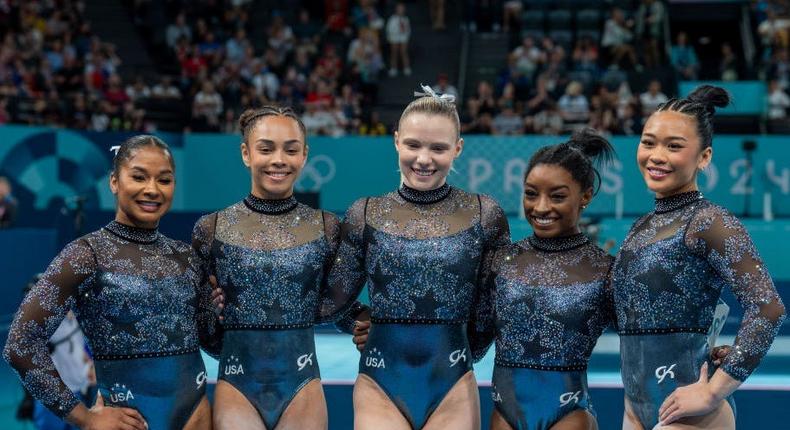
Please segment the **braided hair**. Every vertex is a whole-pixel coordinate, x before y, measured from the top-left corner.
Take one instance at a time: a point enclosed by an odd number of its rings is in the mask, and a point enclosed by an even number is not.
[[[731,100],[730,94],[724,88],[708,85],[700,85],[685,98],[673,98],[662,104],[658,108],[656,112],[671,111],[685,114],[695,118],[697,125],[697,129],[702,147],[701,149],[704,150],[712,146],[713,128],[713,117],[717,108],[725,107],[730,104]]]

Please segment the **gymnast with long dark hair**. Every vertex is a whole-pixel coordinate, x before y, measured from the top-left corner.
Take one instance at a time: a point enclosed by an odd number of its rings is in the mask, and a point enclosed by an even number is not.
[[[574,134],[567,142],[541,148],[531,157],[524,175],[523,213],[533,229],[533,235],[497,251],[493,259],[490,282],[495,292],[496,350],[492,392],[495,407],[490,428],[499,430],[595,429],[597,425],[587,385],[587,364],[599,336],[613,320],[612,295],[607,279],[613,258],[584,235],[578,225],[582,212],[592,200],[600,177],[594,165],[611,160],[614,152],[608,141],[589,129]]]
[[[116,218],[107,225],[68,244],[52,262],[41,279],[25,297],[11,326],[4,355],[31,394],[59,417],[84,429],[211,429],[211,411],[206,395],[206,374],[198,346],[217,354],[216,319],[209,289],[201,289],[201,274],[189,245],[163,236],[157,229],[160,219],[170,208],[175,188],[175,165],[168,146],[157,137],[142,135],[130,138],[121,144],[113,160],[110,187],[117,200]],[[66,387],[55,368],[46,343],[70,309],[75,312],[93,354],[99,392],[97,404],[89,409]]]
[[[739,220],[725,209],[704,198],[697,185],[697,175],[712,159],[713,117],[716,109],[729,104],[729,94],[721,88],[703,85],[684,98],[672,99],[662,105],[647,119],[635,157],[647,187],[656,197],[654,210],[636,221],[622,244],[612,270],[614,299],[621,349],[621,367],[625,393],[624,429],[682,428],[721,429],[735,427],[734,406],[731,395],[758,365],[769,348],[785,317],[785,309],[768,272],[748,233]],[[732,348],[716,370],[710,363],[707,335],[722,288],[730,288],[744,309],[744,316]]]

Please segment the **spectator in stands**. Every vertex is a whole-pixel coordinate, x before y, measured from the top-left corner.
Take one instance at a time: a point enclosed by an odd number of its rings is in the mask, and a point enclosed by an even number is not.
[[[17,203],[12,194],[12,188],[8,179],[4,176],[0,176],[0,229],[3,229],[11,227],[15,221],[17,208]]]
[[[253,66],[254,73],[252,74],[251,82],[258,96],[264,96],[270,100],[275,100],[279,91],[280,81],[276,74],[269,70],[265,63],[263,61],[257,60]]]
[[[639,111],[637,105],[634,103],[629,103],[622,109],[622,114],[618,115],[617,122],[616,133],[631,136],[636,136],[641,135],[642,127],[641,128],[642,121],[640,116],[638,115]]]
[[[699,62],[694,47],[688,44],[686,32],[679,32],[677,36],[675,45],[671,47],[671,62],[676,71],[679,75],[680,79],[687,80],[696,80],[699,67]]]
[[[88,107],[83,93],[78,93],[74,95],[73,100],[68,109],[66,123],[65,125],[70,128],[84,130],[89,128],[91,117],[91,112]]]
[[[379,119],[379,114],[375,111],[370,111],[366,116],[367,118],[360,123],[358,130],[358,134],[365,136],[384,136],[388,134],[387,126]]]
[[[115,115],[117,111],[107,100],[102,100],[98,102],[99,109],[94,110],[91,116],[91,122],[90,129],[94,131],[104,131],[108,130],[110,126],[111,116]]]
[[[552,102],[553,103],[548,103],[545,109],[539,112],[533,117],[532,126],[535,133],[547,135],[557,135],[563,132],[564,128],[564,122],[563,117],[556,104]]]
[[[639,100],[642,107],[642,116],[646,118],[647,117],[657,110],[658,106],[668,101],[668,97],[661,91],[661,83],[657,80],[651,80],[648,86],[647,91],[641,94]]]
[[[497,110],[497,104],[494,95],[493,89],[489,83],[485,81],[481,81],[477,84],[476,94],[469,98],[466,104],[473,104],[476,108],[475,113],[470,116],[470,120],[475,118],[478,114],[487,113],[491,115],[495,114]]]
[[[242,28],[236,30],[234,37],[228,39],[225,44],[225,54],[226,60],[236,64],[243,64],[247,58],[248,49],[251,48],[251,44],[246,36],[246,31]]]
[[[544,63],[546,62],[546,54],[536,45],[533,36],[527,36],[522,39],[522,44],[515,48],[510,54],[519,72],[520,72],[531,81],[533,81],[536,70]]]
[[[284,62],[286,58],[291,52],[294,46],[294,36],[291,27],[286,24],[281,14],[275,13],[272,23],[267,32],[268,36],[267,44],[275,53],[277,57],[277,63],[280,64]]]
[[[125,89],[128,99],[135,102],[147,99],[151,96],[151,90],[146,84],[142,76],[137,76],[133,84],[131,85],[127,85],[126,89]]]
[[[471,123],[467,124],[465,133],[470,134],[489,135],[493,133],[493,121],[492,116],[490,112],[480,112],[474,119]]]
[[[774,47],[781,49],[788,48],[789,43],[788,28],[790,28],[790,20],[786,19],[780,19],[773,8],[769,7],[766,11],[766,19],[758,25],[757,30],[761,40],[762,46],[765,52],[770,53]]]
[[[349,19],[349,0],[324,0],[325,21],[326,29],[331,33],[340,37],[345,37],[350,32]]]
[[[508,107],[512,109],[517,112],[519,112],[522,110],[520,104],[516,99],[515,88],[514,84],[512,82],[508,82],[504,87],[501,95],[497,101],[497,108],[499,111],[503,110]]]
[[[223,100],[219,93],[215,90],[215,85],[207,79],[202,82],[200,91],[195,95],[192,108],[193,116],[193,127],[195,131],[219,131],[219,119],[223,109]]]
[[[450,84],[448,75],[443,72],[438,75],[436,84],[432,85],[432,89],[439,94],[446,94],[454,96],[457,101],[458,95],[458,91],[454,85]]]
[[[335,104],[340,107],[344,115],[349,120],[349,132],[358,129],[360,125],[360,119],[362,112],[360,101],[360,96],[355,92],[350,84],[344,84],[341,88],[340,95],[335,100]]]
[[[767,77],[772,80],[777,80],[781,89],[787,91],[790,87],[790,59],[788,53],[788,49],[777,49],[772,56],[772,60],[768,68]]]
[[[323,103],[315,101],[305,103],[306,112],[301,117],[308,135],[310,136],[319,135],[330,136],[331,131],[335,126],[335,118],[323,107]]]
[[[590,81],[597,73],[598,69],[598,48],[596,42],[586,35],[578,40],[572,54],[573,70],[579,72],[588,72]]]
[[[524,133],[524,120],[520,115],[515,112],[514,108],[510,103],[502,108],[501,112],[494,117],[492,125],[492,134],[497,135],[520,135]]]
[[[405,14],[405,5],[400,1],[396,6],[395,13],[388,19],[386,27],[386,34],[387,40],[390,45],[390,64],[389,75],[393,77],[398,75],[398,58],[402,64],[404,76],[410,76],[411,72],[410,61],[408,53],[408,43],[410,38],[411,30],[409,18]]]
[[[636,12],[636,35],[641,44],[641,51],[646,66],[650,68],[658,67],[662,58],[659,46],[662,40],[663,32],[667,14],[664,4],[659,0],[643,0]]]
[[[176,86],[172,84],[172,78],[168,75],[162,75],[159,82],[153,87],[151,91],[151,95],[153,98],[166,99],[181,99],[181,94],[180,90]]]
[[[240,127],[239,127],[235,112],[233,109],[227,109],[225,112],[222,123],[219,130],[223,133],[232,134],[240,134]]]
[[[361,78],[364,83],[373,83],[377,82],[379,73],[384,67],[382,56],[378,40],[375,31],[368,28],[360,28],[358,31],[358,38],[352,41],[349,47],[347,60],[350,66],[355,67]]]
[[[186,15],[182,12],[176,16],[175,21],[168,26],[166,32],[166,44],[171,49],[175,49],[177,41],[180,39],[184,39],[189,44],[192,40],[192,33],[191,29],[186,22]]]
[[[594,128],[599,134],[608,135],[616,132],[617,126],[617,116],[613,105],[608,102],[605,95],[600,93],[593,95],[590,99],[590,105],[591,109],[589,127]]]
[[[432,28],[434,30],[445,30],[445,0],[429,0],[430,20],[431,18]]]
[[[384,20],[381,18],[376,9],[374,0],[358,0],[359,4],[352,10],[353,21],[357,29],[365,28],[373,31],[377,38],[379,32],[384,26]]]
[[[565,93],[558,101],[558,107],[567,130],[572,131],[576,129],[584,127],[588,123],[590,113],[588,100],[582,91],[583,89],[582,84],[576,81],[572,81],[567,85]]]
[[[337,55],[336,48],[333,44],[327,44],[324,48],[323,56],[318,59],[316,72],[318,76],[330,81],[334,81],[338,79],[343,69],[343,60]]]
[[[526,111],[528,115],[534,115],[556,104],[547,88],[547,77],[539,77],[535,87],[529,94],[526,104]]]
[[[127,102],[130,99],[122,85],[120,76],[116,74],[112,74],[108,79],[106,88],[104,92],[104,98],[115,106],[120,106]]]
[[[790,98],[786,92],[780,87],[779,82],[775,80],[771,80],[769,83],[768,94],[768,116],[769,120],[785,120],[787,117],[787,109],[790,108]]]
[[[296,45],[307,49],[310,54],[314,54],[318,52],[318,48],[320,44],[321,27],[312,20],[307,9],[301,9],[298,18],[298,22],[293,26],[294,42]]]
[[[738,80],[738,59],[729,43],[723,42],[721,48],[721,56],[719,68],[720,79],[724,81],[734,81]]]
[[[609,63],[613,66],[623,66],[622,59],[628,59],[631,67],[638,65],[634,48],[632,44],[633,36],[631,29],[633,26],[633,20],[626,20],[625,16],[622,10],[616,7],[611,9],[611,16],[606,20],[601,42],[601,46],[607,50],[610,57]]]

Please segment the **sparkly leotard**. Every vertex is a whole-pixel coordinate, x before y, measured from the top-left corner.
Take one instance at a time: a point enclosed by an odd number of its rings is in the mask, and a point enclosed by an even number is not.
[[[106,404],[135,408],[143,415],[150,429],[183,428],[205,393],[205,370],[198,348],[200,344],[209,352],[217,353],[220,347],[216,339],[216,320],[211,303],[210,290],[199,290],[201,274],[189,246],[161,235],[155,230],[144,230],[113,222],[103,228],[72,242],[53,260],[43,277],[26,296],[12,324],[4,354],[32,395],[60,417],[66,417],[79,402],[59,377],[47,349],[47,341],[71,308],[76,315],[94,355],[98,386]]]
[[[583,234],[559,238],[540,238],[533,236],[499,250],[494,257],[492,278],[495,284],[496,350],[492,395],[496,409],[514,430],[546,430],[575,410],[582,409],[594,414],[588,392],[586,373],[587,363],[598,338],[606,326],[613,321],[612,296],[606,279],[613,258],[588,240]]]
[[[358,200],[348,211],[342,227],[342,239],[330,277],[330,284],[350,293],[358,292],[368,280],[372,325],[360,362],[360,372],[372,378],[385,392],[414,428],[421,428],[454,384],[471,369],[471,362],[482,357],[488,344],[479,340],[493,332],[491,290],[485,288],[480,280],[490,270],[490,262],[494,249],[509,242],[509,228],[501,208],[491,199],[445,185],[435,190],[423,192],[404,187],[383,196]]]
[[[231,384],[255,406],[267,428],[274,429],[282,414],[299,390],[312,380],[320,377],[315,351],[313,324],[332,321],[343,315],[353,303],[353,296],[326,287],[325,275],[333,259],[339,238],[339,220],[333,215],[298,203],[293,197],[282,200],[263,200],[249,194],[244,200],[221,211],[201,218],[195,226],[193,244],[207,272],[215,274],[226,295],[223,326],[224,338],[218,378]]]
[[[782,302],[747,232],[738,219],[722,208],[704,199],[698,191],[656,200],[655,210],[635,223],[625,240],[615,262],[612,273],[616,314],[621,346],[622,375],[627,400],[643,426],[650,430],[658,421],[658,410],[663,401],[676,387],[690,384],[698,381],[701,364],[710,357],[706,337],[722,287],[729,286],[744,309],[744,317],[732,349],[720,368],[741,382],[755,369],[770,346],[784,318]]]

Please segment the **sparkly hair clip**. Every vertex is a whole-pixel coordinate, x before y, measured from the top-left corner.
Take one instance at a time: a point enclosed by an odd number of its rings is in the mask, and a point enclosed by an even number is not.
[[[454,103],[456,99],[454,95],[448,94],[441,94],[441,95],[436,92],[429,86],[420,83],[421,88],[424,92],[414,92],[414,96],[417,97],[429,96],[439,101],[450,103]]]
[[[120,149],[120,145],[115,145],[110,148],[109,151],[114,153],[114,156],[118,156],[117,155]]]

